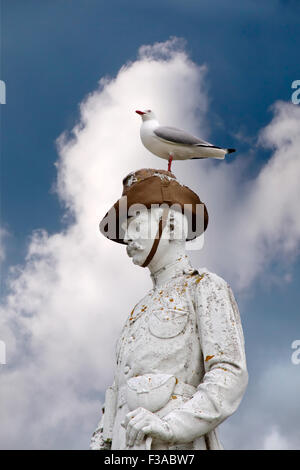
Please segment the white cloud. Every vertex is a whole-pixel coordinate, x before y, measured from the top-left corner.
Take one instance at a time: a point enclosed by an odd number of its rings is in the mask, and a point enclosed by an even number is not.
[[[263,443],[263,450],[289,450],[289,444],[287,440],[280,432],[277,426],[273,426],[265,437]]]
[[[13,270],[10,282],[10,294],[4,302],[1,313],[2,328],[0,333],[7,343],[7,365],[2,370],[2,401],[4,405],[1,420],[0,440],[4,448],[60,448],[85,447],[100,415],[100,396],[112,379],[114,363],[114,344],[123,323],[132,307],[151,286],[146,270],[134,267],[126,256],[124,247],[107,240],[99,234],[98,223],[112,203],[120,196],[122,179],[130,171],[144,167],[166,168],[166,161],[151,156],[143,147],[139,138],[140,120],[133,110],[148,107],[154,109],[162,122],[180,126],[207,138],[208,130],[205,118],[208,102],[205,90],[206,66],[200,67],[191,62],[175,38],[165,43],[141,48],[138,60],[123,67],[115,79],[101,79],[99,89],[87,96],[81,105],[80,121],[71,136],[63,135],[59,140],[59,150],[57,191],[73,221],[63,232],[50,236],[42,230],[33,234],[24,266]],[[208,203],[211,219],[203,253],[192,253],[196,263],[200,260],[218,273],[225,274],[242,287],[249,284],[263,268],[265,261],[284,253],[292,253],[297,249],[299,240],[298,214],[294,201],[298,190],[295,183],[299,168],[296,158],[299,138],[294,130],[289,139],[278,139],[285,129],[296,128],[300,121],[299,112],[280,102],[275,109],[275,117],[260,138],[265,145],[276,145],[274,155],[254,181],[243,183],[246,156],[240,155],[234,164],[203,162],[174,162],[174,169],[180,180],[190,185]],[[266,222],[265,211],[273,213]]]
[[[272,149],[273,154],[254,179],[249,181],[246,177],[247,164],[253,161],[253,156],[239,155],[234,164],[220,165],[216,167],[207,166],[198,184],[206,198],[209,211],[211,215],[210,226],[207,232],[204,252],[199,256],[210,266],[231,280],[236,288],[245,288],[274,261],[279,261],[281,265],[280,279],[290,279],[288,269],[299,253],[300,239],[300,213],[298,207],[300,196],[300,161],[299,157],[300,137],[300,107],[289,103],[278,102],[273,106],[274,116],[271,122],[260,134],[259,144]]]

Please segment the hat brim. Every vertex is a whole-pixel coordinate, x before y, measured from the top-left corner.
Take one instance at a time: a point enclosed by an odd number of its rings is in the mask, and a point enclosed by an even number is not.
[[[164,183],[160,178],[154,176],[138,182],[126,192],[126,196],[122,196],[111,208],[100,222],[99,228],[102,234],[107,238],[117,243],[126,244],[124,241],[125,232],[122,226],[122,222],[131,215],[128,212],[131,207],[136,204],[141,204],[148,209],[166,204],[173,209],[185,214],[188,221],[188,231],[186,241],[192,240],[199,236],[206,230],[208,223],[208,212],[205,204],[201,202],[197,194],[187,187],[181,185],[176,181],[168,181]]]

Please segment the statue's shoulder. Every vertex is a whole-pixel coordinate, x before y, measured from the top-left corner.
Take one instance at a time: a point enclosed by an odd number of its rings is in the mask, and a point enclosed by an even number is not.
[[[200,268],[194,271],[193,279],[192,283],[194,284],[195,288],[199,288],[201,289],[204,287],[210,290],[214,290],[225,289],[229,288],[228,283],[220,276],[213,272],[211,272],[206,268]]]

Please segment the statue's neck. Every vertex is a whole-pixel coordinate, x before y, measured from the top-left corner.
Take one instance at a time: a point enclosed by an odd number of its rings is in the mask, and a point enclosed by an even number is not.
[[[189,258],[186,254],[182,254],[182,255],[166,264],[158,270],[152,269],[150,267],[151,274],[151,278],[153,283],[153,287],[156,288],[164,284],[173,278],[181,275],[185,273],[188,273],[193,271]]]

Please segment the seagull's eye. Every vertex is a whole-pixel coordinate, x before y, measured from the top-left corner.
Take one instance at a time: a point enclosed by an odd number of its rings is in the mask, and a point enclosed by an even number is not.
[[[151,111],[150,109],[145,112],[149,113],[151,112]]]

